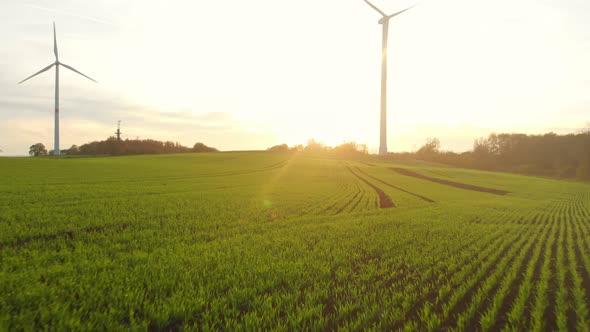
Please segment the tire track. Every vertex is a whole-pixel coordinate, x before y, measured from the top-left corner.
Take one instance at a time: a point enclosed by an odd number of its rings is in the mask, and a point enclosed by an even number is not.
[[[348,201],[345,205],[350,203],[358,194],[358,190],[357,192],[352,191],[354,192],[345,193],[339,193],[333,197],[332,198],[336,201],[323,209],[320,214],[324,214],[338,207],[339,206],[341,201],[346,200]],[[339,210],[334,214],[338,214],[340,213],[342,208]]]
[[[351,167],[346,166],[349,171],[356,177],[372,188],[378,195],[379,199],[379,207],[382,208],[389,208],[396,207],[394,203],[388,195],[382,190],[359,175],[352,171]]]
[[[511,192],[495,189],[483,187],[467,184],[436,178],[431,177],[419,174],[413,171],[407,169],[401,168],[391,167],[390,169],[402,175],[413,177],[424,180],[436,183],[454,187],[462,189],[475,191],[489,193],[499,195],[505,195]]]
[[[435,201],[427,197],[417,194],[410,192],[399,187],[393,185],[382,180],[378,178],[368,174],[358,167],[357,166],[357,170],[361,173],[379,182],[395,189],[414,196],[419,198],[430,203],[434,203]]]

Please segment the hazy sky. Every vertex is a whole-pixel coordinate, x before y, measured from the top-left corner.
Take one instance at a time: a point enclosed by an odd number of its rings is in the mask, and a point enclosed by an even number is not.
[[[188,146],[200,141],[220,149],[263,149],[278,143],[298,144],[313,138],[331,145],[351,140],[368,144],[372,152],[378,149],[381,28],[378,15],[361,0],[139,1],[101,0],[87,1],[1,0],[0,5],[0,147],[6,155],[25,155],[30,145],[39,141],[53,149],[53,69],[20,85],[15,84],[54,61],[51,21],[56,21],[60,60],[99,81],[99,85],[65,69],[61,69],[61,148],[103,139],[115,133],[117,120],[122,120],[123,138],[149,138],[178,141]],[[392,20],[390,27],[388,106],[388,147],[395,151],[416,149],[429,137],[439,137],[444,149],[470,150],[474,139],[493,132],[566,133],[581,129],[590,119],[590,2],[586,0],[423,0],[420,5]],[[412,1],[374,0],[387,12],[398,11],[416,2]]]

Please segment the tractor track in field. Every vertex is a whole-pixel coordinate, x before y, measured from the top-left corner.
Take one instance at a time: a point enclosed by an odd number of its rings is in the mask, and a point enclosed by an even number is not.
[[[335,197],[338,199],[333,203],[332,203],[323,209],[321,210],[320,214],[324,214],[328,212],[338,206],[339,201],[338,200],[339,195],[340,197],[340,193],[336,195],[332,196],[334,197],[329,197],[331,198]],[[355,193],[349,193],[344,196],[345,199],[349,197]]]
[[[483,187],[452,181],[426,176],[407,169],[394,167],[390,167],[390,169],[402,175],[416,178],[436,183],[458,188],[462,189],[475,191],[489,193],[499,195],[506,195],[510,193],[510,192],[502,190]]]
[[[265,166],[260,168],[247,170],[225,172],[183,176],[172,176],[156,177],[137,179],[121,179],[115,180],[105,179],[98,181],[80,181],[75,183],[67,182],[44,183],[44,185],[56,186],[57,185],[90,185],[94,184],[117,183],[149,182],[158,181],[172,181],[176,180],[180,181],[193,179],[217,177],[230,176],[254,173],[265,172],[281,168],[285,166],[289,163],[289,160],[285,160],[280,162]],[[25,185],[38,186],[39,184],[30,183]]]
[[[147,196],[161,196],[194,193],[200,193],[199,189],[191,189],[189,190],[182,190],[170,191],[154,192],[154,191],[135,193],[128,193],[121,195],[105,196],[64,201],[49,206],[45,205],[39,205],[39,203],[28,202],[17,204],[21,207],[26,206],[31,206],[31,209],[40,209],[44,210],[53,209],[61,209],[65,207],[97,202],[125,199],[130,199]],[[236,185],[226,185],[219,187],[212,187],[207,190],[211,191],[216,191],[236,188]],[[0,208],[10,208],[14,206],[0,206]]]
[[[338,192],[334,193],[336,194],[331,194],[316,200],[313,204],[312,203],[313,209],[309,211],[316,211],[311,213],[317,213],[321,214],[326,212],[330,210],[332,208],[338,204],[336,203],[331,203],[328,208],[326,208],[324,203],[327,202],[331,202],[336,199],[337,201],[341,195],[341,191],[347,190],[347,189],[346,185],[340,185],[338,188]],[[350,194],[346,196],[347,198]]]
[[[411,192],[391,184],[384,181],[367,173],[361,169],[357,167],[357,170],[361,173],[368,177],[373,179],[383,184],[403,192],[419,198],[427,202],[431,203],[435,203],[435,201],[427,197],[417,194]]]
[[[359,175],[354,172],[350,167],[346,166],[347,169],[356,177],[362,181],[370,187],[378,194],[379,200],[379,207],[382,208],[391,208],[396,206],[395,204],[387,194],[382,190]]]
[[[342,206],[337,210],[335,214],[338,214],[343,213],[344,210],[355,201],[355,200],[361,193],[361,200],[362,198],[361,190],[359,189],[358,188],[356,192],[354,195],[351,199],[347,201],[347,203]]]
[[[187,177],[172,177],[152,178],[144,180],[107,180],[100,182],[80,182],[76,184],[97,184],[123,182],[146,182],[153,181],[176,180],[184,180],[202,178],[220,177],[256,173],[270,171],[282,168],[288,164],[287,160],[267,166],[260,169],[238,172],[221,173],[215,174],[203,175]],[[112,199],[133,197],[134,196],[155,195],[178,194],[194,192],[198,190],[180,190],[182,191],[160,192],[154,192],[131,194],[104,197],[106,196],[92,198],[81,200],[77,200],[59,203],[59,205],[75,205],[82,201],[100,201]],[[23,203],[18,206],[27,205],[38,205],[38,203]],[[231,186],[223,186],[215,189],[233,188]],[[14,205],[5,205],[0,208],[10,208]],[[60,183],[64,185],[69,183]]]
[[[284,160],[279,162],[263,167],[261,168],[263,169],[273,168],[285,166],[288,162],[288,160]]]
[[[356,199],[356,201],[352,207],[351,206],[351,211],[355,211],[355,210],[363,200],[365,196],[366,192],[365,190],[360,189],[361,195],[357,201]]]
[[[453,178],[454,178],[454,177],[447,174],[443,174],[443,173],[436,171],[430,170],[427,172],[429,172],[436,175],[444,177]]]
[[[345,208],[358,196],[360,192],[357,187],[357,191],[348,193],[343,199],[344,201],[346,198],[347,202],[343,205],[339,205],[340,201],[338,200],[335,202],[331,204],[323,210],[322,209],[321,214],[327,213],[334,209],[338,208],[332,215],[334,215],[342,213]],[[339,208],[337,207],[340,206]]]
[[[129,228],[131,225],[127,223],[121,224],[111,224],[96,226],[92,226],[83,228],[76,230],[66,230],[52,233],[35,235],[30,236],[17,239],[16,241],[0,243],[0,250],[9,247],[19,248],[27,245],[34,242],[39,241],[50,241],[55,240],[60,238],[64,238],[68,240],[72,240],[78,235],[82,233],[101,233],[109,229],[120,231]]]
[[[272,165],[267,166],[260,169],[244,171],[223,173],[207,175],[197,176],[194,178],[201,178],[218,177],[229,176],[247,174],[263,172],[269,171],[281,168],[287,165],[289,161],[286,161]]]

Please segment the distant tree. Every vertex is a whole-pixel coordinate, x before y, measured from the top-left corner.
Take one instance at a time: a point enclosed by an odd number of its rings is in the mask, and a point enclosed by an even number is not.
[[[347,153],[353,153],[357,151],[357,147],[356,143],[352,142],[345,142],[333,148],[333,150],[336,152]]]
[[[80,154],[80,150],[78,146],[76,145],[72,145],[67,151],[66,149],[68,155],[73,155]]]
[[[285,151],[289,151],[289,148],[287,144],[279,144],[281,145],[276,145],[271,147],[267,149],[267,151],[274,152]]]
[[[215,148],[206,146],[206,145],[200,142],[197,142],[193,147],[192,152],[217,152],[219,151]]]
[[[474,141],[473,150],[473,152],[476,156],[481,157],[491,154],[491,149],[489,145],[487,140],[485,138],[481,138]]]
[[[576,171],[576,177],[583,180],[590,180],[590,166],[586,165],[579,165]]]
[[[364,154],[368,154],[368,149],[366,145],[364,144],[358,144],[355,142],[346,142],[333,148],[333,151],[338,153],[345,154],[357,154],[359,153]]]
[[[304,149],[304,150],[309,151],[325,151],[329,149],[322,143],[318,142],[313,139],[309,139],[305,148]]]
[[[170,141],[166,141],[164,144],[164,149],[167,150],[172,150],[176,147],[175,142]]]
[[[38,156],[44,156],[48,154],[48,153],[45,147],[42,143],[37,143],[30,146],[29,155],[37,157]]]
[[[368,147],[366,144],[357,144],[356,147],[357,147],[357,151],[362,153],[363,154],[368,155],[369,152]]]
[[[416,153],[416,155],[421,156],[429,156],[438,154],[440,151],[440,142],[438,138],[427,138],[427,143],[420,148]]]
[[[575,134],[560,135],[551,132],[542,135],[510,134],[505,133],[497,134],[490,134],[488,138],[480,138],[474,142],[473,150],[459,154],[451,152],[440,152],[438,140],[432,138],[414,154],[414,158],[465,167],[472,167],[482,169],[513,172],[526,174],[590,180],[590,134],[581,131]],[[392,156],[399,159],[403,156],[399,153]]]
[[[149,154],[158,154],[181,153],[193,152],[193,148],[186,147],[177,142],[167,141],[166,142],[149,139],[128,139],[119,141],[116,137],[112,136],[103,141],[96,141],[84,144],[78,147],[78,152],[72,154],[89,155],[126,155]]]
[[[294,146],[289,150],[294,151],[295,151],[299,152],[304,150],[304,146],[301,144],[299,144]]]

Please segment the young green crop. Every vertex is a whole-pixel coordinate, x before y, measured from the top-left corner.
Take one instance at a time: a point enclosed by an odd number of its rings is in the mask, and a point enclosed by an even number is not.
[[[342,330],[501,330],[589,329],[590,288],[590,184],[453,168],[392,164],[376,160],[366,163],[303,153],[248,152],[151,156],[77,158],[0,158],[0,330]],[[392,166],[458,183],[509,191],[508,196],[467,190],[393,172]],[[385,194],[396,207],[379,208]]]

